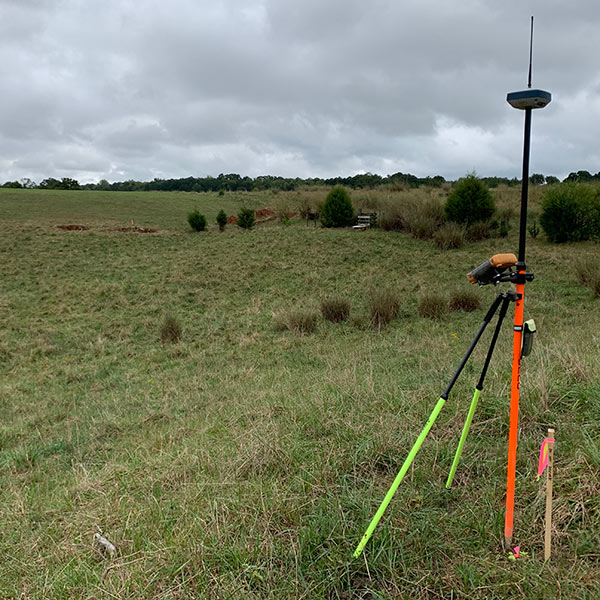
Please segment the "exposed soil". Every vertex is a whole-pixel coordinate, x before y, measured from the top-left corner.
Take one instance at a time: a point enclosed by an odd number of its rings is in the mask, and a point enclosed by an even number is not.
[[[272,210],[267,208],[263,208],[265,209],[259,209],[255,211],[255,215],[256,219],[265,219],[272,216],[274,214]]]
[[[66,225],[58,225],[57,228],[62,230],[71,231],[82,231],[87,230],[90,228],[89,227],[82,225],[72,224],[68,224]]]
[[[127,233],[158,233],[158,230],[154,229],[136,226],[126,227],[118,228],[112,231]]]

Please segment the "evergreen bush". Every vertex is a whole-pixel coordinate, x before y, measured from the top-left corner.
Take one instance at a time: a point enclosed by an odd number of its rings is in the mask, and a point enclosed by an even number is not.
[[[353,224],[354,220],[354,210],[348,193],[344,187],[340,185],[336,185],[331,190],[327,196],[319,217],[324,227],[345,227]]]
[[[482,181],[474,174],[469,174],[458,182],[452,193],[448,196],[445,207],[445,214],[447,219],[454,222],[469,225],[478,222],[488,222],[494,213],[495,209],[494,201],[490,191]]]
[[[242,228],[248,230],[252,228],[255,222],[255,214],[253,210],[243,206],[237,216],[238,220],[237,225]]]
[[[196,231],[202,231],[206,230],[206,224],[207,224],[205,216],[200,213],[196,208],[195,210],[190,213],[189,214],[187,219],[190,227]]]
[[[217,223],[221,232],[224,231],[225,227],[227,223],[227,216],[223,209],[221,209],[217,215],[216,220]]]

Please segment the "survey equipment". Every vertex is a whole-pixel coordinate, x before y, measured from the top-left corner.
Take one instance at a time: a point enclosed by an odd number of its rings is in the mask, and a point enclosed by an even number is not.
[[[500,331],[510,303],[515,305],[513,332],[513,353],[509,421],[508,458],[504,538],[505,549],[512,549],[516,461],[518,428],[521,359],[531,352],[533,337],[536,330],[534,320],[524,321],[525,284],[535,279],[533,273],[526,271],[525,256],[531,125],[532,110],[545,107],[551,100],[551,94],[543,90],[531,89],[533,26],[532,16],[529,55],[528,89],[507,94],[507,101],[512,106],[525,112],[519,240],[518,254],[496,254],[467,274],[470,282],[479,286],[509,283],[514,286],[497,296],[485,316],[476,335],[443,393],[442,393],[385,497],[354,552],[354,557],[359,557],[365,546],[446,402],[453,387],[489,323],[498,311],[498,318],[482,370],[479,377],[446,484],[450,489],[479,399]]]

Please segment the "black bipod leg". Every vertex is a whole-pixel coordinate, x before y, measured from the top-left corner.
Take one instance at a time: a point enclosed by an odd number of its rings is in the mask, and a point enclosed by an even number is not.
[[[492,357],[502,324],[507,312],[509,303],[517,298],[511,291],[498,297],[503,299],[494,333],[492,338],[480,377],[475,389],[474,394],[462,432],[446,484],[448,490],[451,486],[462,452],[478,402],[480,394],[483,388],[484,382]]]
[[[478,331],[471,344],[445,390],[440,396],[446,401],[453,387],[461,373],[483,333],[496,312],[500,304],[505,297],[505,294],[499,294],[493,302],[484,318],[479,330]]]

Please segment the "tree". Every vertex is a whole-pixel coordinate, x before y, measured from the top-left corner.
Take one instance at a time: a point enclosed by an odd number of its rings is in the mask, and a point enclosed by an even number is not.
[[[199,213],[200,212],[196,209],[189,214],[187,219],[190,227],[196,231],[205,231],[207,222],[205,216]]]
[[[560,182],[560,180],[556,177],[551,175],[546,177],[545,181],[547,185],[552,185]]]
[[[60,181],[54,178],[46,178],[40,183],[39,188],[44,189],[56,189],[73,190],[77,190],[82,189],[78,181],[71,178],[63,177]]]
[[[577,172],[572,172],[562,181],[568,183],[580,183],[591,182],[593,179],[593,175],[586,170],[580,170]]]
[[[324,227],[343,227],[351,225],[354,221],[354,213],[352,203],[349,195],[345,188],[340,185],[336,185],[331,190],[326,197],[325,202],[321,211],[320,219]]]
[[[66,177],[62,177],[60,184],[61,189],[70,190],[77,190],[81,189],[80,185],[78,181],[74,179]]]
[[[224,231],[225,227],[227,223],[227,216],[223,209],[221,209],[217,215],[216,220],[217,223],[221,232]]]
[[[255,220],[255,215],[253,210],[243,206],[237,216],[238,220],[237,225],[242,228],[248,230],[252,228],[254,224]]]
[[[532,185],[543,185],[545,182],[545,178],[543,174],[535,174],[535,173],[530,176],[529,180]]]
[[[448,198],[445,207],[445,212],[446,218],[450,221],[463,224],[470,225],[477,222],[484,222],[489,220],[492,216],[495,210],[493,198],[489,190],[481,180],[473,172],[460,180]]]
[[[40,182],[39,187],[39,188],[44,189],[59,189],[60,185],[60,181],[54,178],[49,177],[45,179]]]

